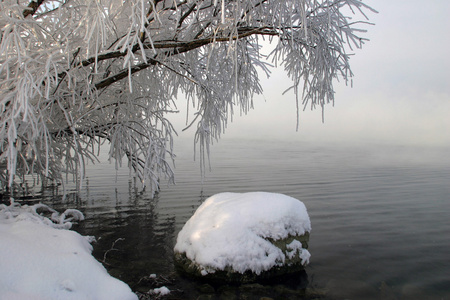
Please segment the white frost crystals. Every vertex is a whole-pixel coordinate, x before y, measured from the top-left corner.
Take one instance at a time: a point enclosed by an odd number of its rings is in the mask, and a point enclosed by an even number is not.
[[[110,276],[105,269],[92,255],[91,237],[82,236],[74,231],[66,230],[71,227],[69,221],[83,218],[81,212],[74,210],[68,210],[60,215],[55,211],[45,205],[39,204],[31,206],[19,206],[14,204],[10,206],[0,205],[0,299],[32,299],[36,300],[45,299],[85,299],[100,300],[107,299],[134,300],[138,298],[126,284]],[[49,218],[39,215],[43,210],[52,214]],[[71,217],[67,218],[70,212]]]
[[[311,223],[305,205],[300,201],[294,198],[280,194],[261,192],[252,192],[250,193],[223,193],[215,195],[209,198],[201,205],[179,233],[175,247],[175,253],[184,253],[189,260],[202,267],[201,273],[204,275],[231,267],[236,272],[242,273],[249,271],[259,274],[272,268],[283,265],[286,259],[291,258],[298,253],[303,265],[308,264],[310,254],[297,239],[287,244],[285,252],[270,242],[287,238],[291,236],[300,236],[311,232]]]
[[[360,48],[365,42],[364,31],[367,26],[367,14],[374,11],[361,0],[243,0],[231,1],[197,0],[180,1],[116,0],[100,1],[80,0],[62,1],[2,0],[0,4],[0,189],[22,182],[25,175],[37,175],[59,182],[68,181],[66,174],[81,180],[85,175],[85,164],[97,161],[100,146],[108,148],[109,159],[118,167],[124,162],[143,185],[153,192],[158,191],[164,179],[173,184],[173,137],[176,132],[169,117],[181,105],[189,107],[186,118],[187,128],[194,128],[202,169],[210,146],[225,130],[234,113],[247,113],[253,106],[254,97],[263,92],[259,76],[269,76],[272,69],[278,66],[284,69],[292,81],[284,87],[293,89],[298,108],[324,109],[325,104],[334,102],[333,82],[338,79],[346,82],[351,80],[350,57],[353,48]],[[272,43],[272,52],[268,55],[261,45]]]

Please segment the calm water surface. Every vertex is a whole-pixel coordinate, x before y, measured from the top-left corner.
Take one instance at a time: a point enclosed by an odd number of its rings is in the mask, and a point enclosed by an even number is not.
[[[150,194],[140,190],[128,176],[128,171],[123,169],[116,172],[113,165],[107,163],[91,166],[83,190],[79,193],[71,192],[66,199],[61,200],[61,192],[53,189],[41,191],[36,199],[44,201],[58,208],[68,207],[81,209],[85,214],[86,220],[74,228],[83,234],[95,236],[94,255],[105,264],[111,274],[125,281],[135,290],[149,290],[140,279],[153,273],[164,276],[174,276],[172,256],[177,233],[205,198],[216,193],[229,191],[236,192],[263,191],[283,193],[302,200],[308,208],[313,228],[310,240],[311,264],[306,268],[307,286],[321,292],[323,299],[450,299],[450,159],[448,149],[392,146],[343,146],[285,142],[223,140],[212,148],[212,172],[208,172],[202,185],[198,163],[193,161],[192,143],[178,145],[176,165],[177,186],[164,187],[154,200]],[[178,278],[172,289],[184,289],[186,298],[196,298],[194,282]]]

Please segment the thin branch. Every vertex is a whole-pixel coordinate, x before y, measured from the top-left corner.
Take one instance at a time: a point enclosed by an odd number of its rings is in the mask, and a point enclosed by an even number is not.
[[[35,1],[31,1],[28,5],[28,8],[23,11],[23,17],[25,18],[30,15],[34,15],[38,9],[42,4],[45,0],[39,0]]]
[[[255,34],[264,35],[278,35],[278,33],[270,28],[253,28],[243,27],[238,29],[238,35],[229,37],[209,38],[200,39],[188,42],[165,41],[155,42],[153,43],[153,47],[161,49],[164,48],[174,48],[173,52],[166,52],[166,56],[170,56],[187,52],[214,42],[228,42],[231,40],[238,40]],[[159,61],[151,58],[147,58],[148,62],[139,64],[129,68],[124,69],[116,74],[96,83],[94,86],[97,90],[104,88],[118,81],[138,72],[146,69],[159,63]],[[149,50],[152,46],[147,44],[143,47]],[[106,59],[106,56],[101,59]],[[100,61],[100,55],[98,59]]]

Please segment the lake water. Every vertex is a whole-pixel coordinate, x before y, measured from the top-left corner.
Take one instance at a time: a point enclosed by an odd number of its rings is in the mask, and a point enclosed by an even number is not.
[[[450,299],[450,157],[448,149],[393,146],[357,146],[288,142],[224,140],[213,146],[211,158],[212,168],[202,183],[198,163],[193,161],[192,143],[181,143],[176,150],[176,186],[162,186],[162,191],[152,200],[148,192],[142,191],[129,179],[127,169],[115,171],[113,165],[106,163],[88,167],[88,179],[80,193],[70,192],[66,199],[61,199],[61,190],[47,189],[38,192],[35,200],[42,200],[56,208],[77,208],[84,212],[87,219],[74,228],[83,234],[95,236],[94,255],[105,264],[111,274],[125,281],[135,290],[144,292],[153,284],[148,279],[149,274],[157,274],[161,284],[168,277],[166,284],[181,299],[195,299],[204,293],[198,283],[174,276],[172,254],[177,233],[206,197],[221,192],[264,191],[282,193],[303,200],[308,210],[313,225],[308,249],[312,255],[309,265],[300,279],[302,290],[306,287],[317,292],[316,297],[323,299]]]

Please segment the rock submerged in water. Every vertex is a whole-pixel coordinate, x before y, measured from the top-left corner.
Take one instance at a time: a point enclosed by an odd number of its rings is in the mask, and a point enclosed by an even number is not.
[[[296,199],[285,195],[261,192],[239,194],[235,193],[224,193],[215,195],[209,198],[201,205],[179,233],[174,251],[175,255],[175,263],[178,270],[187,275],[212,281],[221,282],[251,282],[290,274],[302,271],[309,262],[310,253],[307,249],[311,227],[309,217],[303,203]]]
[[[285,256],[284,262],[281,261],[271,268],[258,274],[257,274],[250,270],[247,270],[243,273],[236,271],[231,266],[226,266],[223,270],[205,267],[188,258],[185,253],[175,252],[175,256],[174,259],[177,270],[184,274],[198,278],[201,278],[206,280],[219,282],[223,281],[228,282],[245,283],[268,279],[281,276],[292,274],[302,271],[308,262],[301,258],[301,252],[297,250],[293,255],[289,255],[293,251],[286,246],[297,240],[303,246],[301,251],[304,251],[308,248],[309,233],[305,233],[304,235],[298,236],[290,236],[284,239],[276,240],[271,241],[274,245],[282,250]]]

